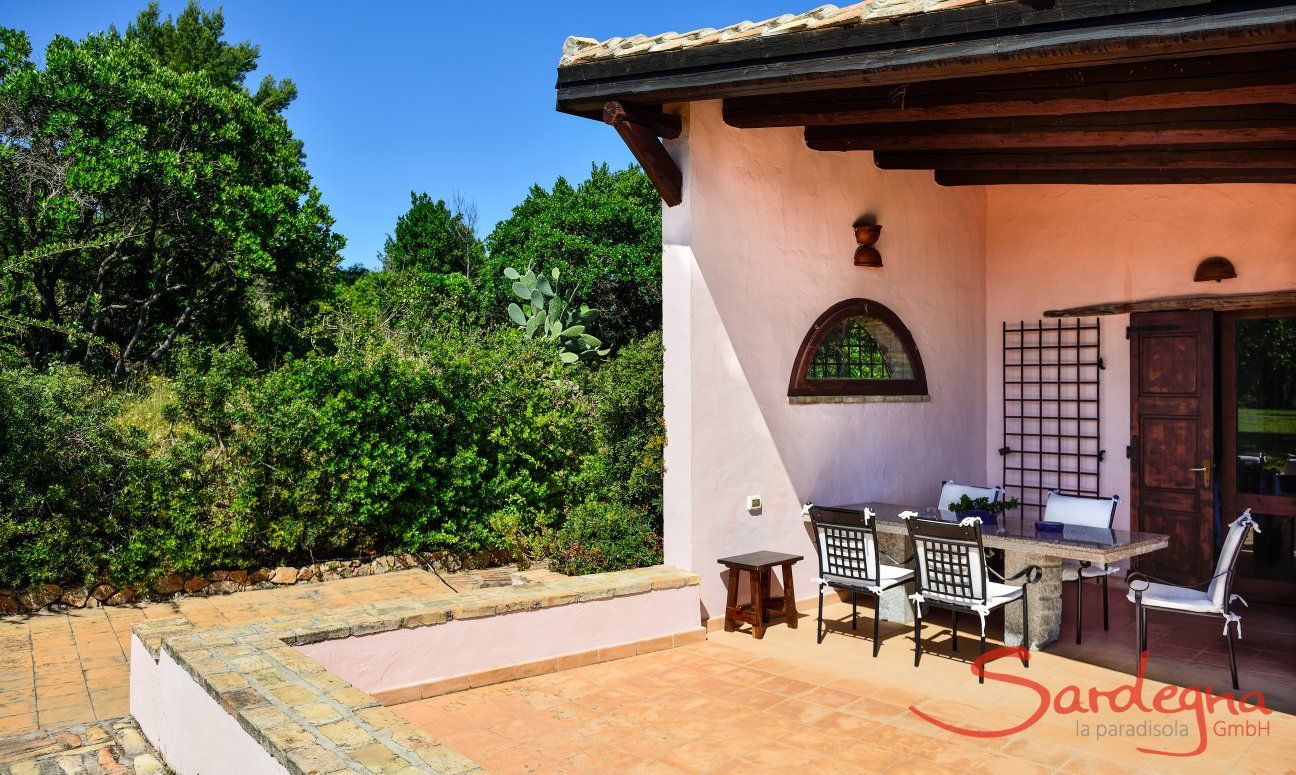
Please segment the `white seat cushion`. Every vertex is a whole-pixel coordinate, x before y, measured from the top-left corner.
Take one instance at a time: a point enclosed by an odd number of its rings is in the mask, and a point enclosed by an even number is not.
[[[1062,581],[1073,581],[1081,577],[1086,578],[1096,578],[1119,572],[1119,567],[1102,564],[1091,564],[1086,567],[1076,560],[1064,559],[1062,563]]]
[[[1149,607],[1206,613],[1220,613],[1221,609],[1215,603],[1206,591],[1157,583],[1150,583],[1147,589],[1142,592],[1142,604]],[[1135,590],[1131,589],[1126,596],[1129,601],[1135,602]]]
[[[1023,587],[988,581],[988,594],[986,603],[987,607],[993,609],[999,607],[1019,598],[1023,592]],[[925,599],[942,601],[967,606],[979,604],[979,601],[927,591],[922,593]]]
[[[881,574],[880,584],[876,585],[886,589],[909,580],[913,577],[913,571],[906,568],[882,564],[880,568]],[[862,588],[870,586],[875,586],[870,580],[866,580],[830,574],[825,574],[824,579],[831,587]]]

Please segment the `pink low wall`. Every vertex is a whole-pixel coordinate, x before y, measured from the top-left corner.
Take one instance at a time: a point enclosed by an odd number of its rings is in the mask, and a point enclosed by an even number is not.
[[[383,692],[503,667],[698,630],[697,586],[679,588],[474,619],[454,620],[443,624],[333,640],[298,647],[299,651],[367,693]]]
[[[181,667],[164,651],[156,662],[137,637],[131,636],[130,709],[146,738],[159,752],[168,766],[179,775],[286,775],[289,771],[275,759]]]

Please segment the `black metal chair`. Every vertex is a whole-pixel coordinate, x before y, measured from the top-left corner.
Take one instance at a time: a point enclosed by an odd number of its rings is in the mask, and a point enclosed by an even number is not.
[[[923,519],[910,512],[904,513],[917,564],[916,591],[912,598],[914,603],[915,668],[919,665],[922,653],[922,618],[924,605],[946,609],[954,613],[953,648],[957,650],[959,613],[976,614],[980,619],[980,655],[985,653],[985,619],[991,612],[1017,600],[1021,600],[1024,628],[1023,646],[1029,650],[1029,608],[1025,585],[1038,582],[1043,572],[1038,566],[1029,566],[1006,580],[996,574],[1003,582],[1023,579],[1023,587],[989,580],[988,574],[994,573],[987,565],[979,518],[967,518],[958,523],[937,519]],[[1022,664],[1028,668],[1028,656],[1022,656]],[[984,684],[984,674],[978,680]]]
[[[1108,498],[1064,495],[1056,491],[1050,491],[1045,504],[1044,520],[1097,529],[1111,530],[1116,510],[1120,502],[1119,495]],[[1120,566],[1065,559],[1062,563],[1062,582],[1074,581],[1076,585],[1077,610],[1076,619],[1076,644],[1082,643],[1083,597],[1083,584],[1086,579],[1098,579],[1102,591],[1103,627],[1106,632],[1109,627],[1108,576],[1119,571]]]
[[[1146,615],[1148,609],[1205,616],[1221,615],[1224,620],[1224,634],[1227,638],[1231,676],[1234,690],[1239,690],[1235,651],[1235,639],[1241,639],[1241,617],[1230,609],[1235,601],[1247,605],[1245,599],[1231,592],[1236,562],[1250,532],[1259,529],[1252,517],[1250,509],[1246,509],[1229,527],[1212,578],[1191,586],[1176,585],[1142,572],[1134,572],[1127,576],[1128,591],[1127,598],[1136,605],[1136,622],[1138,653],[1136,671],[1143,654],[1148,651],[1148,632]]]
[[[871,595],[874,600],[873,657],[878,656],[880,645],[880,610],[881,594],[890,589],[913,582],[913,571],[907,568],[881,563],[883,556],[896,563],[880,549],[877,539],[876,524],[871,512],[862,513],[823,507],[811,507],[810,514],[818,546],[819,574],[818,580],[819,596],[817,642],[821,644],[826,634],[823,618],[824,590],[829,588],[850,593],[852,605],[852,630],[858,629],[858,594]]]

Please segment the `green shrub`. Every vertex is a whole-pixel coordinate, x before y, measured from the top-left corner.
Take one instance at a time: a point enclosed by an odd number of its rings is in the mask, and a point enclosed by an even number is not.
[[[641,511],[621,505],[592,501],[573,509],[563,524],[553,535],[551,554],[554,571],[570,575],[578,575],[649,566],[662,562],[661,537],[650,516]]]
[[[663,460],[665,437],[662,373],[664,355],[660,332],[655,332],[627,345],[590,375],[588,390],[593,408],[594,445],[583,461],[581,481],[587,499],[621,503],[641,509],[654,518],[654,524],[660,529],[662,508]]]
[[[427,343],[373,344],[332,357],[312,356],[291,363],[264,378],[248,397],[231,450],[243,476],[237,508],[254,523],[253,531],[262,546],[277,556],[354,554],[363,550],[432,549],[471,551],[500,546],[500,537],[491,529],[489,515],[507,507],[534,514],[555,514],[563,510],[580,438],[586,435],[578,385],[565,378],[550,349],[504,330],[460,335],[449,332]]]
[[[0,371],[0,504],[0,586],[23,588],[63,580],[86,580],[103,566],[119,531],[121,513],[117,503],[122,483],[127,479],[132,458],[143,453],[139,440],[113,422],[121,401],[107,385],[87,377],[78,367],[58,367],[42,373],[24,367]]]

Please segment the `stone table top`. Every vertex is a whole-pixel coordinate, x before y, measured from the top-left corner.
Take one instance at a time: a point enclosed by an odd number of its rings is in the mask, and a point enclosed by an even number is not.
[[[1066,525],[1061,533],[1043,532],[1035,529],[1035,520],[999,515],[997,525],[983,525],[983,543],[987,547],[1008,551],[1098,563],[1111,563],[1166,548],[1170,539],[1168,535],[1072,525]],[[903,511],[915,511],[929,518],[937,517],[956,522],[958,517],[948,510],[882,502],[865,502],[825,507],[858,514],[861,521],[866,508],[874,511],[878,532],[907,535],[907,527],[899,515]],[[853,519],[847,515],[834,515],[833,521],[849,524]]]

